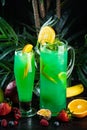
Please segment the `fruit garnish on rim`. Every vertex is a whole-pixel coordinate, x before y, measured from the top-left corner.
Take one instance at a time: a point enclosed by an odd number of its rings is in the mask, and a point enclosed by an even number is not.
[[[23,49],[22,52],[22,53],[27,52],[28,53],[32,51],[33,47],[33,45],[31,44],[26,44]]]
[[[41,28],[38,36],[38,41],[41,45],[42,44],[48,43],[53,44],[55,39],[55,33],[54,29],[50,26],[45,26]]]
[[[58,46],[62,45],[63,43],[57,36],[56,38],[56,33],[54,29],[49,25],[45,25],[47,26],[42,26],[39,32],[38,37],[36,48],[37,53],[39,48],[39,47],[44,46],[48,49],[51,50],[55,50],[53,51],[58,50]]]
[[[83,99],[82,99],[76,98],[78,99],[73,99],[73,100],[69,102],[68,107],[70,111],[71,113],[72,111],[73,116],[78,118],[82,118],[86,116],[87,116],[87,100]]]
[[[33,46],[32,44],[26,44],[23,49],[22,52],[23,53],[28,53],[32,52]],[[26,77],[31,66],[31,55],[29,60],[26,61],[28,61],[24,70],[24,79]]]

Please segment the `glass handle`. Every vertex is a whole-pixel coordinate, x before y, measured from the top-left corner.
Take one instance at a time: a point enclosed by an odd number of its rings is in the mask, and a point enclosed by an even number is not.
[[[69,52],[70,50],[70,59],[67,70],[67,77],[68,79],[71,74],[74,67],[75,59],[75,51],[73,47],[69,46],[68,45],[67,51]]]

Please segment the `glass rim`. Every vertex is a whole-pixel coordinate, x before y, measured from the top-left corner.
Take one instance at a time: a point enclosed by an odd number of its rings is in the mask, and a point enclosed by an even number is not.
[[[59,42],[62,44],[58,45],[59,44],[48,44],[40,45],[40,50],[46,49],[46,50],[51,51],[55,51],[55,53],[58,49],[59,48],[64,47],[62,48],[67,48],[68,46],[68,41],[64,39],[63,39]],[[49,48],[49,46],[50,45],[50,46],[55,45],[56,49],[53,49],[53,50]],[[47,47],[48,47],[48,48],[47,48]]]
[[[15,54],[18,54],[16,53],[21,52],[22,54],[22,48],[18,48],[15,50]],[[25,54],[32,54],[30,53],[34,54],[34,51],[33,50],[29,52],[23,52],[24,55]]]

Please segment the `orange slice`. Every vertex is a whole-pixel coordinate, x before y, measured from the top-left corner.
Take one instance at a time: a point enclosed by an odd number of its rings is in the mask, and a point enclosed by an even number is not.
[[[53,28],[49,26],[46,26],[42,27],[39,33],[38,38],[38,42],[42,44],[47,43],[45,42],[52,44],[54,43],[55,37],[55,32]]]
[[[27,62],[26,67],[24,71],[24,77],[26,77],[28,73],[30,66],[29,62]]]
[[[75,117],[80,118],[87,116],[87,100],[83,99],[76,99],[72,100],[68,105],[68,109],[69,107],[70,112],[72,112],[72,113]]]
[[[51,118],[51,111],[48,109],[41,109],[37,111],[37,115],[41,116],[48,120]]]
[[[22,51],[23,53],[26,52],[28,53],[32,51],[33,45],[31,44],[26,44],[23,49]]]

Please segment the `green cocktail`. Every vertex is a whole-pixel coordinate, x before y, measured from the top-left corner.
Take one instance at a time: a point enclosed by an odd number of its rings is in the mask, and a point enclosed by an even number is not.
[[[48,46],[43,45],[40,50],[40,108],[50,109],[52,113],[52,116],[56,116],[58,112],[62,111],[61,110],[66,108],[66,95],[67,79],[67,65],[68,57],[67,59],[68,54],[67,51],[68,53],[68,48],[66,44],[62,43],[63,44],[59,45],[57,50],[51,50],[46,47]]]
[[[35,69],[35,64],[34,55],[33,51],[32,51],[28,53],[24,52],[24,53],[20,50],[16,51],[15,50],[14,66],[14,71],[16,82],[18,93],[20,105],[19,106],[23,117],[24,116],[33,116],[31,115],[35,113],[32,113],[32,111],[30,107],[32,98],[32,95],[34,83]]]

